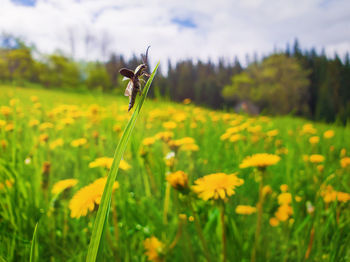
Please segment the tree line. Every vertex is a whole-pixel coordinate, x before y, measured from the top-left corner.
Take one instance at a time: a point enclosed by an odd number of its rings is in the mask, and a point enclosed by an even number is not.
[[[259,111],[275,115],[292,114],[327,122],[338,121],[345,123],[350,117],[350,59],[348,54],[342,59],[337,55],[332,58],[327,57],[324,52],[317,53],[315,49],[307,50],[301,50],[297,39],[291,49],[288,45],[285,50],[272,53],[260,60],[256,59],[248,60],[246,67],[242,67],[238,57],[229,61],[222,59],[215,63],[211,61],[206,62],[189,60],[179,61],[173,65],[169,60],[166,73],[159,72],[151,90],[151,96],[159,98],[164,97],[174,101],[181,101],[189,97],[196,104],[218,109],[231,109],[244,103],[254,105]],[[48,88],[60,88],[82,90],[87,89],[122,94],[126,85],[119,73],[119,69],[123,67],[134,68],[143,61],[138,57],[134,56],[130,59],[125,59],[123,55],[111,54],[106,62],[79,62],[59,52],[47,55],[38,55],[36,49],[25,44],[19,39],[9,36],[1,36],[0,41],[0,81],[4,83],[11,83],[24,86],[28,83],[36,83]]]

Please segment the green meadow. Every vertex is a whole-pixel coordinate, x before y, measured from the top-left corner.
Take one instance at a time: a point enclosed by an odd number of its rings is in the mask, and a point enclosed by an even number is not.
[[[120,165],[111,201],[110,212],[101,244],[101,261],[350,261],[350,127],[317,123],[290,116],[277,117],[255,116],[212,110],[195,106],[188,98],[182,104],[146,99]],[[127,112],[128,98],[104,93],[77,93],[28,87],[0,86],[0,261],[85,261],[95,219],[115,149],[132,114]]]

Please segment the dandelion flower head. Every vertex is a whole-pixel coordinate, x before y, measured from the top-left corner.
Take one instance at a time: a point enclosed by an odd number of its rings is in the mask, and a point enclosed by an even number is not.
[[[195,184],[192,188],[203,200],[216,199],[214,200],[220,199],[225,200],[236,192],[234,190],[237,186],[241,186],[244,182],[244,180],[237,177],[236,174],[230,174],[230,175],[223,173],[217,173],[213,174],[210,174],[196,180]]]
[[[65,190],[74,186],[78,183],[78,180],[76,179],[64,179],[66,180],[62,180],[54,184],[54,185],[51,191],[54,194],[59,194]]]
[[[156,262],[161,261],[159,255],[162,251],[163,247],[163,243],[156,238],[157,237],[152,236],[152,237],[145,239],[143,244],[146,251],[145,252],[146,256],[147,256],[149,261],[154,261]]]
[[[86,215],[88,211],[93,211],[96,205],[100,204],[100,202],[103,192],[107,180],[107,176],[96,180],[92,183],[86,186],[81,189],[74,195],[69,204],[69,208],[71,211],[71,218],[78,218]],[[119,188],[119,183],[114,181],[113,189]]]
[[[173,188],[178,189],[184,189],[188,187],[188,176],[185,172],[181,171],[177,171],[173,173],[171,173],[168,175],[167,175],[166,179],[170,184]]]
[[[259,167],[263,168],[269,166],[274,165],[280,161],[280,157],[276,155],[264,153],[260,153],[250,156],[246,157],[240,165],[240,168],[255,167]]]
[[[256,212],[256,207],[254,207],[246,205],[238,205],[235,210],[237,214],[248,215],[250,215]]]

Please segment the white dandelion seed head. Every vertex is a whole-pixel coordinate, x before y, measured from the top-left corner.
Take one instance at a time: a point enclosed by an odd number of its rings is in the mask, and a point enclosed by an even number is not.
[[[172,151],[168,153],[165,157],[166,160],[168,160],[175,157],[175,153],[176,152]]]
[[[28,165],[31,163],[31,158],[27,157],[24,161],[25,164]]]

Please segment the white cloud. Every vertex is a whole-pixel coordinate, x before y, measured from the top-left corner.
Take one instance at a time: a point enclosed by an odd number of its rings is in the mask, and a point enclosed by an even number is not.
[[[328,55],[333,55],[336,51],[342,57],[350,48],[350,1],[346,0],[331,1],[327,0],[291,0],[287,1],[269,0],[240,0],[194,1],[183,0],[171,1],[159,0],[137,1],[124,1],[106,0],[92,1],[54,0],[38,0],[34,7],[29,7],[17,5],[8,0],[0,0],[0,31],[22,36],[26,41],[34,43],[41,52],[48,53],[60,49],[69,54],[73,51],[71,43],[73,38],[75,58],[102,59],[112,51],[124,54],[129,57],[133,54],[139,55],[151,44],[150,56],[153,64],[160,60],[165,66],[168,58],[174,61],[187,58],[198,58],[206,60],[210,58],[215,61],[221,56],[232,60],[236,54],[243,63],[247,54],[252,55],[255,51],[259,56],[270,53],[274,47],[284,48],[287,42],[291,43],[297,36],[303,48],[315,47],[319,50],[324,47]],[[174,18],[182,20],[191,20],[197,27],[187,28],[172,22]],[[86,38],[91,39],[87,45]]]

